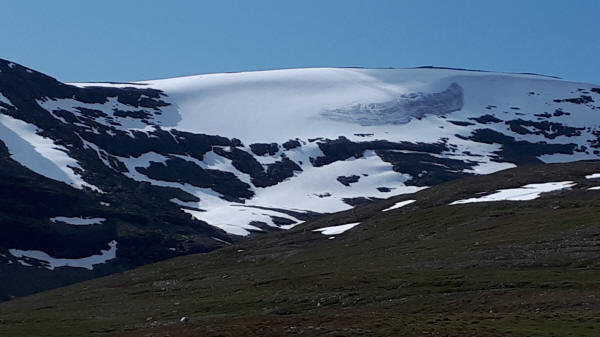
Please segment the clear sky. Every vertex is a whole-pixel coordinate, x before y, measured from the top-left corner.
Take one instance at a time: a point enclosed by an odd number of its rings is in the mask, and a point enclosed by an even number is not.
[[[14,61],[49,74],[63,81],[127,81],[170,77],[203,73],[323,66],[402,67],[430,65],[512,72],[530,72],[553,75],[576,81],[600,83],[600,0],[561,1],[549,0],[410,0],[297,0],[218,0],[213,1],[147,0],[92,1],[72,0],[43,1],[21,0],[1,2],[0,57]]]

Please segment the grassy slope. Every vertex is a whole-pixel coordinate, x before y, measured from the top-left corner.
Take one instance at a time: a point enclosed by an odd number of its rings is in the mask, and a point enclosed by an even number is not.
[[[0,304],[0,336],[274,336],[299,334],[313,336],[367,336],[371,335],[432,336],[600,336],[600,191],[586,191],[594,182],[583,179],[583,175],[600,172],[600,161],[512,169],[489,176],[475,177],[449,183],[408,196],[401,196],[317,220],[289,231],[261,236],[209,254],[186,256],[106,277]],[[578,185],[573,191],[551,194],[530,202],[501,202],[447,206],[448,202],[480,192],[530,183],[577,179]],[[310,229],[362,220],[358,227],[331,240]],[[379,211],[402,199],[418,199],[416,203],[394,211]],[[190,318],[186,324],[178,322],[183,315]]]

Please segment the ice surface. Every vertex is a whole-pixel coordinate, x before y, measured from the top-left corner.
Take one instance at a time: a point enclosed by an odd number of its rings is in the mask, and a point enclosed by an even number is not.
[[[333,226],[326,227],[313,230],[314,231],[321,232],[321,234],[326,235],[334,235],[341,234],[347,231],[360,224],[361,223],[348,223],[350,224],[345,224],[341,225]]]
[[[398,202],[392,206],[381,211],[387,211],[403,207],[416,201],[417,200],[404,200],[406,201],[402,201]]]
[[[518,188],[504,189],[499,190],[495,193],[479,197],[472,198],[454,201],[450,205],[480,202],[499,201],[506,201],[504,200],[513,201],[532,200],[538,198],[543,193],[555,191],[570,188],[576,184],[571,181],[563,181],[561,182],[553,182],[534,184],[529,184]]]
[[[94,265],[105,263],[110,260],[116,258],[117,242],[114,240],[107,244],[111,247],[107,250],[101,250],[100,255],[93,255],[88,257],[76,259],[55,258],[42,251],[30,250],[9,249],[10,254],[17,258],[26,257],[40,261],[45,265],[45,268],[52,270],[59,267],[66,267],[64,266],[83,268],[91,270],[93,269]]]
[[[439,93],[419,93],[403,94],[396,98],[390,101],[365,104],[360,103],[347,107],[338,108],[324,111],[322,115],[327,118],[340,121],[355,123],[366,126],[370,125],[401,124],[410,122],[411,119],[424,117],[426,114],[439,115],[444,115],[461,109],[463,105],[463,89],[456,83],[452,83],[447,89]]]

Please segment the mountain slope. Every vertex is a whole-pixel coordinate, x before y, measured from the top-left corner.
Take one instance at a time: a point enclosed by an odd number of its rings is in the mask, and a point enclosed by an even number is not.
[[[512,169],[489,175],[465,178],[411,194],[369,204],[300,225],[288,231],[253,238],[211,253],[181,257],[118,274],[0,304],[0,332],[12,336],[77,336],[86,335],[109,336],[275,336],[301,334],[315,336],[401,335],[406,336],[592,336],[600,329],[600,302],[597,295],[599,274],[598,255],[600,192],[592,188],[600,186],[600,161],[539,165]],[[557,190],[526,201],[504,201],[450,205],[454,201],[530,184],[571,181],[571,189]],[[333,238],[314,229],[357,222],[357,226]],[[403,200],[416,200],[394,210],[383,211]]]
[[[311,219],[398,194],[410,193],[451,180],[532,163],[599,158],[599,109],[600,87],[534,75],[503,74],[446,69],[296,69],[260,72],[206,75],[132,83],[62,83],[53,78],[17,64],[0,59],[0,152],[3,207],[0,211],[0,284],[1,300],[185,254],[207,252],[239,241],[242,236],[292,228]]]

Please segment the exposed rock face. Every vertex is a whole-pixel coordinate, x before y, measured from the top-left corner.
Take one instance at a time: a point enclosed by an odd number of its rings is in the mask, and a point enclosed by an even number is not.
[[[267,144],[263,143],[257,143],[255,144],[251,144],[250,147],[251,151],[255,154],[259,156],[269,155],[272,156],[276,154],[279,150],[279,147],[277,143],[271,143]]]
[[[339,176],[337,179],[341,184],[345,186],[349,186],[353,183],[359,182],[360,176],[356,175],[352,175],[350,176]]]

